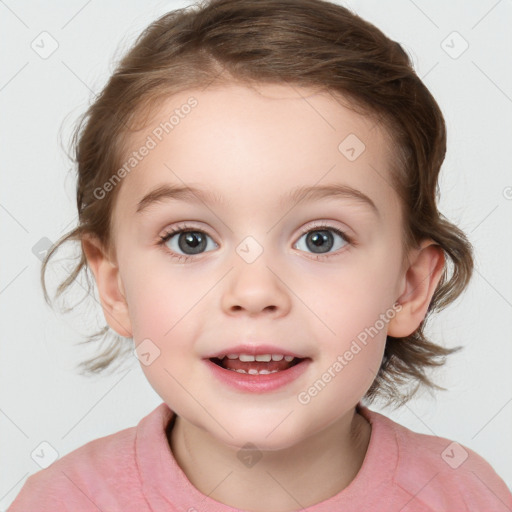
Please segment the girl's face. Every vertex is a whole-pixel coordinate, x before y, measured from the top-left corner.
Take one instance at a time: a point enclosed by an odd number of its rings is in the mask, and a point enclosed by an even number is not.
[[[227,445],[239,448],[249,442],[263,449],[288,448],[351,413],[374,380],[382,360],[389,321],[397,314],[393,306],[405,287],[401,267],[401,213],[398,198],[389,183],[393,149],[386,133],[372,121],[344,107],[328,94],[314,94],[312,90],[281,85],[264,85],[254,88],[233,85],[180,93],[167,100],[147,127],[132,138],[121,185],[114,212],[114,239],[120,289],[127,303],[125,326],[133,336],[143,370],[154,389],[177,415]],[[220,367],[209,358],[231,354],[299,356],[300,363],[288,370],[289,362],[249,362],[225,358],[221,365],[242,370],[266,370],[259,376]]]

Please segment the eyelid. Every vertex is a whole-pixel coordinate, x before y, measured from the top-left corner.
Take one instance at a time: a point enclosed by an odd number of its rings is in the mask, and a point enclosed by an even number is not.
[[[208,229],[189,224],[188,222],[177,222],[179,223],[167,227],[163,229],[160,233],[157,238],[159,240],[170,234],[175,234],[176,232],[189,231],[196,231],[201,232],[209,236],[214,240],[214,236],[210,233]]]
[[[201,261],[202,256],[210,251],[196,255],[183,255],[166,248],[167,242],[179,234],[186,232],[200,232],[211,238],[217,249],[219,245],[215,240],[213,236],[209,234],[207,230],[190,225],[186,222],[182,222],[165,228],[158,236],[156,241],[156,245],[163,248],[166,255],[175,261],[185,263],[191,261]]]
[[[338,226],[333,224],[333,221],[323,220],[317,220],[303,227],[300,232],[299,238],[305,234],[315,229],[331,229],[340,233],[346,238],[346,241],[352,244],[354,240],[354,238],[352,234],[347,233],[347,231],[352,231],[349,229],[344,227]]]
[[[323,220],[316,220],[311,223],[306,225],[300,229],[299,237],[314,229],[321,229],[319,228],[331,229],[338,231],[345,236],[348,242],[353,242],[353,235],[346,232],[351,230],[344,227],[333,225],[333,221]],[[205,228],[199,227],[195,225],[192,225],[187,222],[183,222],[175,224],[171,227],[167,227],[162,230],[156,239],[160,240],[167,235],[181,231],[194,230],[202,232],[214,239],[215,237]]]
[[[334,225],[332,221],[324,220],[316,220],[311,223],[306,225],[300,229],[300,236],[301,236],[316,228],[316,229],[323,228],[336,230],[340,232],[350,240],[353,236],[347,233],[347,228]],[[186,221],[172,225],[173,226],[164,228],[158,236],[158,240],[171,233],[182,231],[193,230],[202,232],[208,235],[212,238],[215,238],[207,229],[190,224]]]

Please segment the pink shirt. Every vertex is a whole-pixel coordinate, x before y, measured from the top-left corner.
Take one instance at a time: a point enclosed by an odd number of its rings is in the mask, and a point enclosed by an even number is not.
[[[165,429],[174,414],[163,402],[135,427],[92,441],[57,460],[50,466],[29,477],[7,512],[99,512],[146,512],[169,511],[192,512],[239,512],[204,495],[192,485],[175,461],[166,438]],[[350,485],[334,496],[307,509],[311,512],[349,512],[376,511],[380,512],[475,511],[512,512],[512,495],[503,481],[483,458],[469,449],[443,438],[416,433],[365,407],[359,406],[358,410],[372,425],[371,438],[362,467]]]

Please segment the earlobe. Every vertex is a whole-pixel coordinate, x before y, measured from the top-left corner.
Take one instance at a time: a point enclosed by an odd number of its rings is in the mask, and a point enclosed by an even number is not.
[[[434,293],[444,270],[445,259],[443,249],[432,240],[426,240],[414,251],[412,260],[405,274],[403,290],[397,301],[401,306],[401,311],[388,323],[388,335],[398,338],[402,338],[410,335],[416,330],[424,319]]]
[[[89,266],[94,275],[101,303],[105,318],[109,326],[120,335],[124,337],[132,337],[132,330],[124,288],[119,270],[116,264],[112,263],[110,259],[99,240],[94,237],[85,235],[82,240],[82,247]]]

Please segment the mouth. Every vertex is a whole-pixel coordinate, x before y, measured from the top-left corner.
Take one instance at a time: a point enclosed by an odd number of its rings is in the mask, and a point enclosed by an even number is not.
[[[224,369],[242,374],[255,375],[264,375],[282,372],[287,370],[301,363],[307,359],[283,354],[261,354],[257,355],[245,354],[228,354],[223,356],[208,358],[211,362]]]
[[[303,376],[312,362],[312,358],[283,351],[276,346],[268,345],[252,346],[242,345],[237,347],[232,347],[226,351],[209,354],[204,360],[215,378],[229,389],[245,393],[267,393],[284,389]]]

